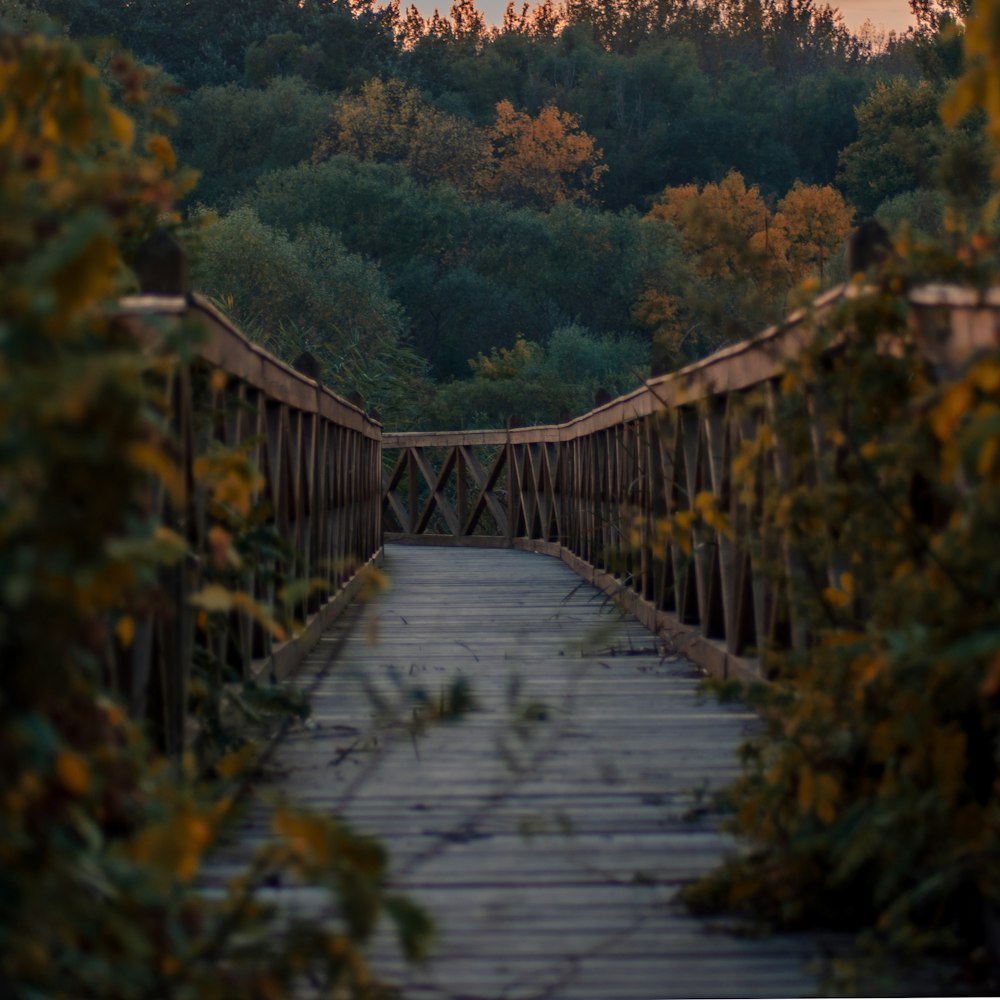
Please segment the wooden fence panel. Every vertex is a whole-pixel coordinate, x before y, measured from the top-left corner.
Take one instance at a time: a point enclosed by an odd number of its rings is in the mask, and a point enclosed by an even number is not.
[[[744,444],[754,440],[765,423],[781,440],[775,407],[777,384],[786,363],[808,343],[813,324],[844,297],[860,293],[856,286],[841,286],[783,324],[680,371],[650,381],[641,388],[562,425],[487,431],[384,435],[384,446],[398,470],[410,463],[408,505],[399,491],[403,478],[395,472],[386,479],[387,539],[438,544],[507,545],[558,555],[587,578],[619,598],[647,624],[669,636],[706,669],[718,675],[764,676],[768,648],[804,648],[811,638],[796,614],[795,591],[801,584],[803,560],[787,540],[760,535],[762,497],[741,495],[734,489],[732,463]],[[945,371],[979,348],[1000,344],[1000,293],[938,287],[919,290],[911,296],[911,334],[933,364]],[[412,512],[455,502],[465,511],[464,485],[454,479],[459,468],[467,470],[476,493],[467,517],[445,518],[443,530],[428,533],[429,517]],[[790,468],[779,447],[772,472],[789,487]],[[817,479],[825,473],[818,423],[813,442]],[[695,516],[700,504],[726,518],[710,526]],[[422,451],[436,445],[445,460],[427,461]],[[831,585],[843,570],[834,555],[829,568]],[[783,564],[784,578],[775,580],[763,567]],[[451,457],[462,453],[464,466]],[[423,464],[412,472],[418,454]]]
[[[244,678],[274,678],[291,672],[360,585],[362,567],[380,557],[382,540],[381,426],[362,411],[252,344],[217,310],[200,297],[142,296],[122,301],[119,321],[146,343],[189,328],[196,338],[195,357],[171,375],[170,392],[174,454],[187,488],[187,505],[176,510],[162,490],[157,500],[163,521],[188,539],[193,555],[187,564],[165,575],[166,602],[138,627],[126,692],[134,713],[147,715],[165,750],[174,754],[183,748],[196,616],[189,597],[202,584],[201,568],[211,560],[209,495],[194,471],[196,460],[218,448],[239,451],[255,466],[264,480],[255,497],[259,532],[274,531],[271,553],[241,573],[242,590],[264,606],[273,606],[283,583],[316,580],[312,590],[296,598],[289,612],[298,624],[292,637],[279,643],[250,614],[235,610],[212,650],[218,662]]]

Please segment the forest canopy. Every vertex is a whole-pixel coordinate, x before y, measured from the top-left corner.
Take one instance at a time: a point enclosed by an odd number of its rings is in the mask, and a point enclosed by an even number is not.
[[[340,392],[360,391],[393,427],[474,425],[503,416],[473,400],[483,375],[476,359],[531,343],[544,353],[558,331],[575,330],[591,344],[616,344],[620,364],[604,376],[608,390],[678,366],[780,319],[805,281],[811,290],[847,277],[843,243],[850,227],[871,216],[934,237],[987,204],[992,186],[980,114],[968,114],[956,130],[943,127],[937,107],[963,67],[960,6],[914,2],[917,27],[901,36],[872,27],[850,32],[835,9],[811,0],[703,0],[699,2],[580,0],[509,5],[500,25],[490,26],[472,0],[456,0],[447,12],[424,17],[415,8],[369,0],[4,0],[3,11],[20,24],[49,17],[76,38],[110,38],[158,71],[153,83],[179,119],[173,138],[180,160],[202,174],[183,206],[196,283],[252,334],[289,361],[306,348],[322,359],[323,379]],[[524,371],[511,372],[503,398],[515,409],[556,421],[566,399],[586,400],[593,373],[571,364],[561,369],[551,405],[539,403]]]

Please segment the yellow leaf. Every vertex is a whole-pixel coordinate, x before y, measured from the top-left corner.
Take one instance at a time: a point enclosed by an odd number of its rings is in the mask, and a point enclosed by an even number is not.
[[[228,380],[228,374],[222,369],[217,368],[212,371],[210,378],[210,387],[215,392],[222,392],[226,387]]]
[[[388,590],[390,586],[389,577],[379,569],[373,566],[365,566],[359,572],[360,585],[359,600],[366,602],[372,600],[378,595]]]
[[[984,476],[988,474],[993,467],[1000,444],[1000,439],[996,436],[990,436],[984,442],[977,458],[977,470],[980,475]]]
[[[853,594],[853,589],[854,585],[853,574],[849,572],[843,572],[840,577],[840,588],[848,595]]]
[[[272,825],[275,833],[287,840],[292,852],[303,862],[325,866],[330,862],[330,843],[327,824],[322,818],[281,810],[275,814]]]
[[[853,632],[839,631],[830,633],[819,637],[820,645],[824,647],[835,647],[856,644],[863,641],[867,638],[866,634],[862,632]]]
[[[58,754],[55,765],[55,771],[57,779],[64,789],[77,796],[82,796],[89,790],[91,783],[91,775],[89,766],[84,758],[75,752],[64,749]]]
[[[1000,363],[990,358],[977,363],[971,371],[970,376],[976,387],[985,393],[996,393],[1000,388]]]
[[[133,858],[160,870],[161,875],[170,880],[190,881],[197,872],[202,854],[213,838],[213,826],[205,816],[198,814],[192,806],[185,804],[180,810],[162,823],[145,828],[131,843],[130,852]]]
[[[119,704],[105,697],[101,697],[98,701],[99,706],[109,724],[116,728],[122,725],[126,720],[125,712]]]
[[[227,612],[233,609],[235,594],[220,584],[210,584],[190,598],[191,604],[209,613]]]
[[[690,532],[693,524],[695,515],[693,511],[680,511],[674,515],[674,521],[677,528],[682,532]]]
[[[930,417],[931,426],[937,438],[941,441],[946,441],[950,439],[956,427],[968,410],[972,401],[972,387],[965,380],[954,384],[945,391],[938,403],[931,412]]]
[[[231,778],[243,773],[253,764],[256,754],[256,749],[252,744],[248,744],[239,750],[231,752],[220,759],[216,765],[216,769],[223,778]]]
[[[132,617],[128,615],[123,615],[118,621],[115,627],[115,634],[122,647],[129,648],[133,642],[135,631],[135,623]]]
[[[184,505],[186,493],[183,476],[178,466],[162,448],[150,442],[137,442],[130,446],[128,452],[129,458],[133,465],[156,476],[167,491],[172,502],[179,507]]]
[[[861,658],[854,667],[857,672],[857,679],[860,686],[864,686],[872,682],[882,671],[886,665],[885,657],[880,655],[869,655]]]
[[[825,601],[836,607],[842,607],[847,605],[850,600],[850,596],[843,591],[829,586],[822,591],[822,595]]]
[[[224,567],[230,564],[234,557],[238,558],[232,548],[233,537],[229,531],[215,524],[208,532],[208,542],[212,560],[217,567]]]
[[[134,123],[128,115],[116,108],[108,107],[108,120],[112,135],[117,142],[127,147],[132,145],[134,137]]]
[[[0,120],[0,146],[5,145],[11,141],[17,131],[18,119],[16,111],[12,103],[8,103]]]
[[[154,539],[157,545],[157,551],[161,560],[169,565],[181,560],[188,552],[189,547],[187,542],[178,532],[163,525],[157,525],[154,531]]]
[[[703,513],[707,510],[713,509],[715,505],[715,495],[709,491],[700,491],[695,497],[693,506],[696,511]]]
[[[714,509],[710,509],[702,512],[702,517],[705,522],[721,534],[728,536],[731,530],[728,517],[720,511]]]
[[[288,637],[284,629],[262,604],[256,601],[251,595],[241,592],[228,592],[230,597],[232,607],[243,611],[269,631],[273,638],[278,641],[282,641]]]
[[[150,137],[147,143],[147,148],[163,166],[167,171],[173,171],[176,167],[176,156],[169,141],[165,136],[157,134]]]

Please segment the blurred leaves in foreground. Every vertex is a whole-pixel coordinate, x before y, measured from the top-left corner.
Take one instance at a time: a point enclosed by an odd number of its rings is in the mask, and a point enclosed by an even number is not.
[[[747,850],[687,890],[687,900],[698,908],[732,909],[754,922],[864,930],[866,941],[912,954],[957,950],[965,956],[994,947],[1000,900],[1000,573],[995,544],[1000,534],[1000,351],[980,355],[958,368],[927,360],[905,293],[912,276],[890,261],[874,286],[847,300],[815,332],[814,344],[786,371],[776,396],[772,423],[733,461],[734,486],[760,520],[759,562],[784,586],[808,645],[797,652],[769,652],[770,684],[746,692],[766,721],[766,732],[744,746],[746,771],[731,789],[731,828],[748,839]],[[997,271],[997,238],[980,232],[968,238],[950,265],[940,251],[912,250],[904,267],[944,267],[974,285]]]
[[[176,361],[168,349],[146,351],[109,318],[114,300],[134,282],[124,262],[154,226],[174,223],[172,203],[191,186],[192,177],[178,170],[169,140],[151,126],[170,123],[149,101],[149,74],[120,53],[101,52],[103,74],[67,41],[7,30],[0,35],[0,773],[0,993],[24,998],[285,997],[302,981],[338,996],[375,997],[386,993],[366,966],[361,949],[382,913],[396,921],[407,955],[418,956],[428,941],[429,921],[413,905],[385,893],[385,857],[378,845],[334,820],[281,809],[274,818],[274,840],[248,870],[212,897],[193,890],[201,859],[233,808],[233,783],[253,760],[253,751],[235,750],[216,761],[222,785],[206,786],[191,759],[161,759],[113,692],[111,666],[127,662],[138,619],[169,604],[158,583],[163,567],[189,560],[185,539],[157,521],[155,496],[164,489],[180,500],[186,487],[174,469],[163,388]],[[209,542],[220,573],[240,557],[236,527],[255,480],[250,472],[241,478],[218,456],[207,456],[202,468],[213,503],[233,516],[218,519]],[[276,870],[327,889],[319,918],[299,923],[260,900],[258,890],[275,879]],[[206,618],[239,598],[219,585],[202,588],[197,598]]]
[[[903,235],[875,274],[855,276],[856,290],[816,330],[812,346],[789,366],[775,394],[772,420],[733,462],[734,486],[760,519],[760,561],[771,552],[771,571],[786,585],[804,647],[795,652],[768,654],[772,683],[746,692],[766,721],[766,732],[745,746],[746,771],[731,789],[731,828],[746,838],[746,850],[685,891],[696,909],[725,909],[776,926],[826,926],[860,931],[863,943],[909,956],[959,955],[969,976],[996,975],[1000,959],[1000,570],[1000,350],[982,351],[958,365],[934,349],[952,312],[936,315],[910,303],[906,290],[929,279],[978,288],[995,287],[1000,268],[995,199],[977,216],[951,210],[945,240],[924,245]],[[943,111],[953,125],[981,104],[990,137],[997,142],[1000,4],[984,0],[969,18],[965,40],[968,66]],[[852,962],[833,963],[842,988],[858,971]]]

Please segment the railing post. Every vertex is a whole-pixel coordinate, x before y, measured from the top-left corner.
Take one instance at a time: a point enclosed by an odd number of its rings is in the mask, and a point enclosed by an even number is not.
[[[518,506],[516,504],[516,495],[518,487],[518,480],[517,471],[515,467],[516,455],[511,436],[511,429],[519,423],[516,417],[512,416],[507,419],[505,448],[506,456],[507,482],[507,527],[506,538],[508,547],[513,547],[513,541],[515,536]]]
[[[418,466],[414,449],[408,449],[407,458],[408,497],[409,501],[408,511],[409,517],[408,531],[412,535],[416,535],[419,513]]]
[[[468,517],[468,496],[466,462],[463,450],[460,446],[455,446],[455,453],[456,496],[457,514],[460,534],[464,533]]]

